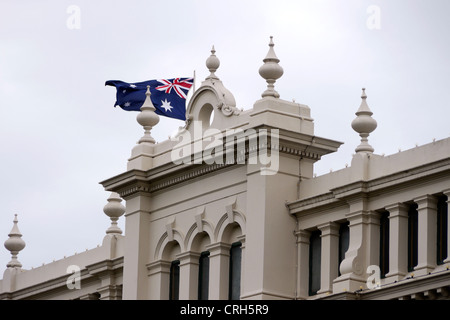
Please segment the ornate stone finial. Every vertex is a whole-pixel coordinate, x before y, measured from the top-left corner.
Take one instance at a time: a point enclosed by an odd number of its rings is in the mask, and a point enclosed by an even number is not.
[[[107,229],[106,234],[122,234],[122,230],[118,227],[117,222],[118,219],[123,215],[125,211],[125,207],[121,204],[122,199],[120,197],[118,193],[112,192],[109,198],[107,199],[108,203],[104,206],[103,210],[106,215],[111,218],[111,226]]]
[[[218,80],[219,79],[215,74],[220,65],[220,62],[215,53],[216,52],[214,46],[212,46],[211,55],[207,58],[206,62],[206,66],[210,72],[210,75],[205,79],[214,79]]]
[[[259,74],[266,80],[267,84],[267,89],[262,93],[262,97],[272,97],[279,98],[280,96],[276,90],[275,92],[274,86],[274,82],[282,76],[284,72],[282,67],[278,64],[280,61],[277,57],[273,49],[274,45],[272,36],[270,36],[269,50],[264,60],[263,59],[264,64],[259,68]]]
[[[376,120],[372,118],[372,112],[366,102],[367,96],[365,92],[365,88],[362,88],[362,101],[360,106],[357,112],[355,113],[357,116],[351,123],[353,129],[360,135],[361,139],[361,144],[355,149],[356,153],[363,152],[369,153],[373,153],[374,151],[373,147],[368,143],[368,138],[369,134],[375,130],[377,126]]]
[[[11,252],[12,258],[10,262],[7,265],[8,268],[21,268],[22,264],[18,261],[17,256],[18,254],[26,245],[24,241],[17,225],[18,221],[16,213],[13,222],[14,224],[8,236],[9,237],[4,244],[5,248]]]
[[[137,122],[144,127],[144,135],[138,142],[138,144],[145,143],[155,144],[155,139],[150,135],[150,131],[159,121],[159,116],[155,112],[156,109],[153,104],[150,97],[151,97],[150,86],[147,86],[146,98],[143,104],[140,109],[141,111],[137,116]]]

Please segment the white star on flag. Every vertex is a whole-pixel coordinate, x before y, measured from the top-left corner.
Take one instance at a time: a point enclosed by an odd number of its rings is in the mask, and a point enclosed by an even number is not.
[[[172,112],[172,110],[170,110],[174,107],[171,106],[169,100],[168,102],[166,98],[165,101],[162,101],[161,99],[161,103],[162,103],[161,107],[165,109],[165,112],[169,111]]]
[[[126,102],[124,105],[126,107],[128,107],[132,104],[130,102]]]
[[[131,86],[129,87],[136,88],[136,85],[132,84],[129,85]]]

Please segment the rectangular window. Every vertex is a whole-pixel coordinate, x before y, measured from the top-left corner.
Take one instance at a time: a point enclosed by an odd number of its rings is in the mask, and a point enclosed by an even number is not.
[[[448,255],[447,241],[448,233],[448,213],[447,196],[443,196],[439,197],[437,205],[437,265],[443,264]]]
[[[230,251],[229,279],[229,300],[240,300],[241,270],[242,250],[242,246],[241,242],[237,242],[232,244]]]
[[[176,260],[171,263],[170,271],[169,298],[171,300],[179,300],[179,290],[180,270],[180,260]]]
[[[309,264],[309,295],[315,295],[320,290],[321,264],[321,233],[318,229],[318,231],[313,231],[310,237],[310,241]]]
[[[198,300],[208,300],[209,286],[209,256],[210,254],[207,250],[206,252],[202,252],[200,257],[199,260],[199,266],[198,287]]]
[[[341,275],[340,270],[340,265],[345,258],[345,254],[348,249],[349,245],[349,222],[345,222],[347,223],[343,223],[340,225],[339,234],[339,250],[338,257],[339,255],[338,268],[338,273],[339,277]]]
[[[408,272],[412,272],[417,264],[418,262],[418,219],[417,204],[412,204],[409,209],[408,216]]]
[[[380,254],[379,258],[381,278],[385,278],[386,275],[389,271],[389,213],[385,212],[381,214],[380,221]]]

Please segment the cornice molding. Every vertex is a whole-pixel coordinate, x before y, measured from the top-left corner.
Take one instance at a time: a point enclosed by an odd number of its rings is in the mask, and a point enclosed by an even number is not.
[[[250,153],[258,151],[262,148],[267,148],[264,150],[275,150],[281,154],[295,156],[316,161],[320,159],[321,155],[311,151],[307,151],[306,145],[304,148],[294,147],[288,144],[280,143],[274,143],[266,145],[258,144],[257,150],[250,150],[247,144],[245,148],[245,161],[242,156],[234,154],[234,162],[226,163],[225,159],[223,164],[219,163],[205,164],[207,163],[197,164],[185,164],[181,166],[173,163],[164,165],[164,168],[158,167],[151,169],[146,172],[139,170],[132,170],[107,180],[101,182],[107,190],[119,193],[123,199],[137,193],[152,193],[201,176],[227,168],[238,165],[247,165]]]
[[[331,189],[327,192],[319,195],[291,202],[286,204],[291,213],[294,214],[312,209],[317,210],[318,207],[327,207],[332,204],[349,202],[362,196],[369,197],[374,194],[381,192],[385,192],[391,189],[397,189],[401,186],[407,185],[414,181],[426,180],[441,179],[446,175],[450,175],[450,158],[419,166],[377,178],[366,181],[357,181]]]

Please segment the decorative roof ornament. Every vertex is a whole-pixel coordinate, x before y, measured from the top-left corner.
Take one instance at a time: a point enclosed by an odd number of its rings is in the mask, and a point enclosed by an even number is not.
[[[215,52],[214,44],[212,47],[211,54],[207,59],[206,62],[206,66],[210,72],[210,74],[206,79],[206,80],[210,79],[219,80],[219,79],[215,74],[220,65],[220,61],[215,54],[216,50]]]
[[[217,98],[217,104],[213,105],[214,110],[220,111],[225,117],[236,116],[242,112],[236,106],[236,102],[234,97],[232,93],[224,86],[223,82],[219,79],[215,73],[220,66],[220,62],[216,55],[215,56],[216,51],[214,46],[212,46],[211,52],[210,56],[206,60],[206,66],[210,72],[210,76],[209,74],[202,83],[199,89],[195,91],[191,99],[190,105],[187,110],[188,117],[186,126],[183,128],[188,128],[191,122],[194,118],[191,108],[192,106],[192,101],[196,101],[197,97],[202,94],[205,90],[214,92]]]
[[[17,215],[16,213],[13,222],[14,224],[8,236],[9,238],[3,243],[6,249],[11,252],[12,257],[11,261],[7,264],[7,268],[21,268],[22,264],[18,261],[17,256],[18,254],[26,245],[23,239],[21,237],[23,236],[19,230],[17,223],[18,223]]]
[[[103,210],[106,215],[111,218],[111,226],[107,229],[106,234],[122,234],[122,230],[118,227],[117,222],[121,215],[122,216],[125,212],[125,208],[121,203],[122,199],[121,199],[119,194],[114,192],[113,191],[108,199],[107,198],[108,203],[104,206]]]
[[[138,142],[138,144],[145,143],[155,144],[155,139],[151,136],[150,131],[159,121],[159,116],[155,112],[156,109],[153,104],[150,97],[151,96],[150,87],[151,86],[147,86],[146,98],[143,104],[140,109],[141,111],[137,116],[137,122],[144,127],[144,135]]]
[[[365,92],[365,87],[362,90],[362,101],[360,106],[357,112],[355,113],[357,117],[353,120],[351,124],[353,129],[360,135],[361,139],[361,144],[355,149],[356,153],[364,152],[367,153],[373,153],[374,151],[373,147],[368,143],[368,138],[369,134],[375,130],[377,126],[377,121],[372,118],[372,112],[366,102],[367,96]]]
[[[274,88],[274,83],[284,74],[283,68],[279,64],[280,61],[276,55],[273,48],[274,47],[273,38],[274,37],[270,36],[269,50],[264,60],[263,59],[264,64],[259,68],[259,73],[261,77],[265,79],[267,83],[267,89],[262,93],[262,97],[272,97],[279,98],[280,96],[278,92]]]

